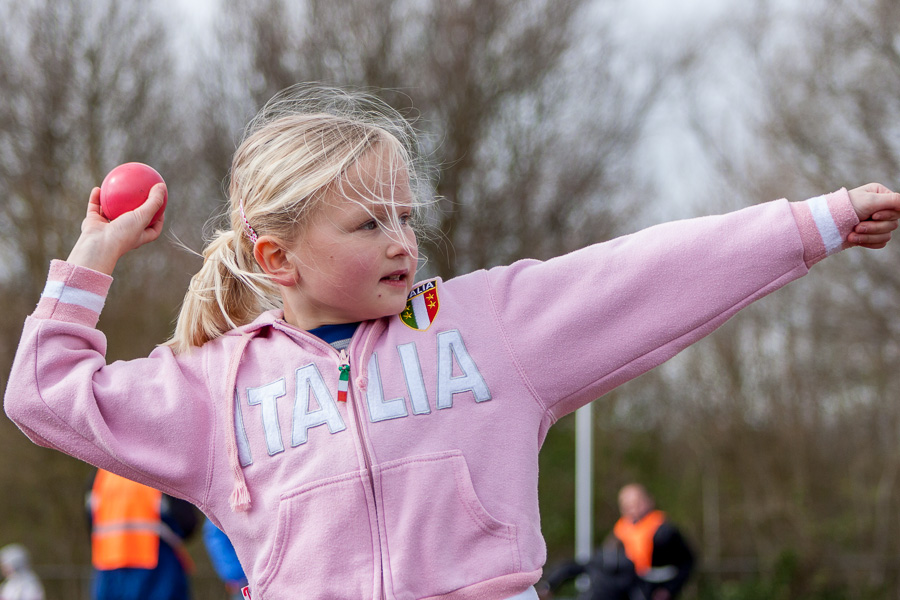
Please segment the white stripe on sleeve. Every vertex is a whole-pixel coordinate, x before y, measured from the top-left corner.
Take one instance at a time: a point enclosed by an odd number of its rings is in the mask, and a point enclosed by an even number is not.
[[[832,216],[827,203],[825,196],[820,196],[809,200],[809,206],[814,220],[824,243],[827,253],[830,254],[841,247],[844,241]]]
[[[100,313],[104,305],[105,301],[104,296],[69,286],[65,286],[63,282],[57,281],[48,281],[42,293],[42,297],[54,298],[63,303],[75,305]]]

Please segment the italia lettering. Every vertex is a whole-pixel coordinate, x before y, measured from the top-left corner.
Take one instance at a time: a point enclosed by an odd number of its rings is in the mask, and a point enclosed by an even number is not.
[[[416,296],[428,290],[435,288],[435,284],[433,280],[424,283],[411,290],[408,295],[408,299],[414,298]]]
[[[286,395],[284,378],[260,387],[247,389],[249,406],[262,405],[262,422],[265,435],[268,454],[272,456],[284,451],[284,447],[280,432],[277,407],[277,399]]]
[[[476,364],[467,350],[460,334],[456,329],[437,334],[438,371],[437,376],[437,409],[452,408],[454,395],[471,392],[476,402],[483,402],[491,399],[490,391]],[[368,386],[366,397],[371,423],[403,417],[409,415],[404,397],[385,400],[378,362],[377,353],[372,355],[368,367]],[[415,343],[408,343],[397,347],[414,414],[429,414],[431,410]],[[460,373],[454,376],[454,365]]]
[[[453,395],[470,392],[474,395],[476,403],[491,400],[491,396],[487,386],[476,365],[467,350],[460,334],[456,329],[437,334],[438,348],[438,364],[437,409],[452,408]],[[453,371],[454,361],[463,373],[454,377]]]
[[[400,397],[385,402],[378,363],[377,355],[373,354],[368,365],[368,383],[366,396],[371,422],[377,422],[407,416],[408,414],[404,398]]]
[[[238,455],[241,467],[249,466],[253,462],[250,448],[249,441],[243,421],[242,413],[240,407],[240,398],[238,393],[235,389],[235,401],[234,405],[235,413],[235,425],[237,441]]]
[[[310,364],[298,370],[296,375],[297,385],[297,396],[294,406],[292,425],[292,448],[307,442],[309,429],[322,425],[327,425],[331,434],[342,431],[346,428],[333,398],[315,364]],[[311,401],[313,394],[319,405],[319,409],[311,410]]]
[[[428,401],[424,378],[422,372],[416,347],[414,343],[407,343],[397,347],[400,358],[414,414],[429,414],[431,411]]]
[[[437,410],[452,409],[456,396],[469,393],[477,404],[493,399],[489,389],[474,359],[468,351],[459,331],[449,330],[436,335],[436,398],[430,400],[416,344],[412,342],[396,346],[400,369],[406,385],[406,395],[386,399],[378,353],[373,353],[365,368],[368,381],[364,396],[370,422],[375,423],[418,415],[431,414],[433,405]],[[331,435],[344,431],[346,427],[336,402],[316,364],[311,363],[295,371],[295,392],[291,421],[291,447],[297,447],[308,442],[310,429],[325,425]],[[247,389],[247,404],[251,407],[260,407],[260,417],[268,454],[273,456],[285,450],[278,415],[278,400],[286,395],[286,381],[282,378],[265,385]],[[246,430],[247,421],[242,414],[239,398],[235,398],[235,432],[240,463],[245,467],[253,462]]]

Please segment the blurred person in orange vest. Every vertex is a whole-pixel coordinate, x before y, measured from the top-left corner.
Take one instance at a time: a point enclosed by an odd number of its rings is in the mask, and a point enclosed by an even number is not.
[[[31,568],[28,553],[24,546],[17,544],[9,544],[0,549],[0,568],[5,579],[0,587],[0,600],[45,600],[44,590],[38,578]]]
[[[621,517],[614,526],[613,534],[623,545],[625,554],[634,565],[637,588],[643,593],[638,597],[650,600],[670,600],[677,597],[692,572],[694,564],[694,555],[678,529],[666,517],[665,513],[656,509],[654,499],[643,485],[632,483],[623,487],[619,492],[618,501]]]
[[[621,517],[616,523],[611,533],[585,564],[574,560],[566,561],[549,570],[545,578],[537,587],[540,598],[550,598],[567,582],[575,580],[579,600],[671,600],[677,597],[692,572],[694,561],[693,553],[677,528],[668,520],[662,511],[656,510],[654,500],[645,487],[632,482],[619,490],[618,501]]]
[[[196,509],[188,502],[174,498],[154,489],[101,469],[94,478],[88,497],[88,508],[91,522],[93,576],[92,600],[186,600],[190,598],[189,574],[194,567],[183,543],[196,529],[198,522]]]

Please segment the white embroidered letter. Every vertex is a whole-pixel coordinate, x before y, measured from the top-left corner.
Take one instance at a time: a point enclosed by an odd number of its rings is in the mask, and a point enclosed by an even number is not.
[[[398,398],[387,401],[384,400],[384,396],[377,359],[377,354],[373,353],[368,364],[368,383],[366,397],[371,423],[407,416],[408,413],[404,398]]]
[[[397,347],[398,352],[400,356],[414,414],[428,414],[431,412],[417,350],[415,343],[411,342]]]
[[[235,389],[235,400],[234,404],[235,416],[235,433],[237,445],[239,461],[241,466],[244,467],[251,465],[253,463],[251,450],[250,451],[249,441],[243,421],[242,412],[240,408],[240,396]]]
[[[327,424],[329,432],[333,434],[342,431],[346,428],[333,398],[315,364],[310,364],[297,370],[296,375],[296,397],[294,407],[292,423],[292,448],[308,441],[308,430],[313,427]],[[318,410],[310,410],[311,397],[314,393],[319,406]]]
[[[250,406],[262,405],[262,420],[266,441],[268,453],[271,456],[284,451],[277,409],[277,398],[285,396],[285,382],[283,378],[260,387],[247,389],[248,401]]]
[[[437,335],[438,349],[438,376],[437,409],[452,408],[453,395],[465,392],[472,392],[477,402],[490,401],[491,397],[488,387],[476,365],[467,350],[460,333],[456,330],[442,332]],[[453,375],[454,358],[461,372],[457,377]]]

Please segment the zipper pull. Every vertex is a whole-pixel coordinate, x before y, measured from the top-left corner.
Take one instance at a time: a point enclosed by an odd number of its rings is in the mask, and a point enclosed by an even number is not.
[[[340,402],[346,402],[348,393],[350,368],[349,357],[346,350],[340,350],[340,356],[341,362],[339,366],[338,396],[337,400]]]

